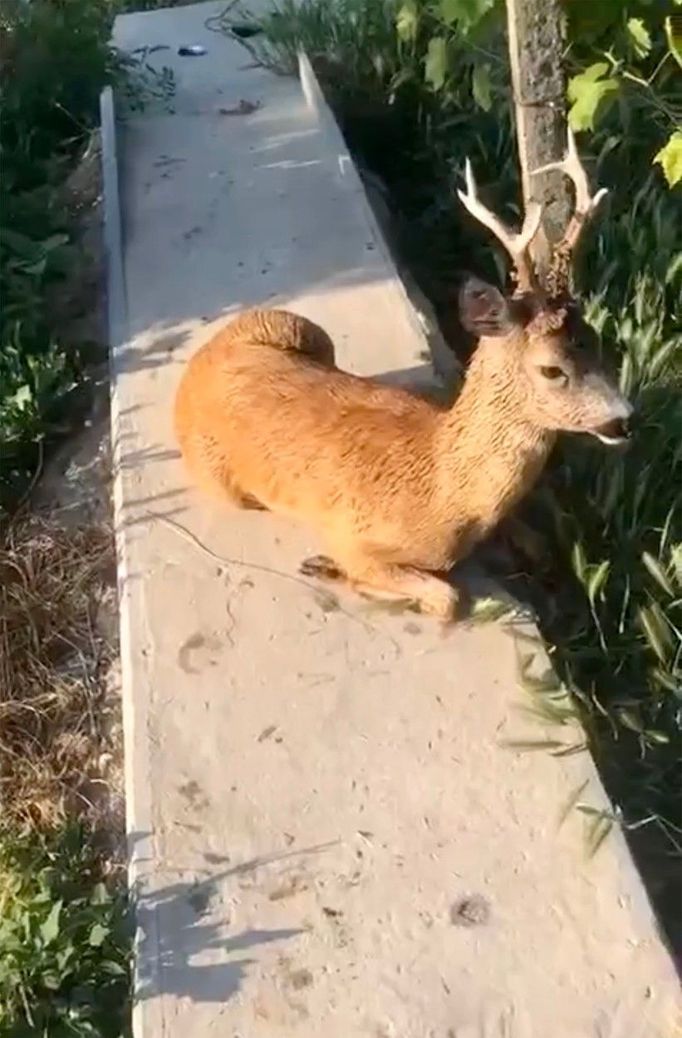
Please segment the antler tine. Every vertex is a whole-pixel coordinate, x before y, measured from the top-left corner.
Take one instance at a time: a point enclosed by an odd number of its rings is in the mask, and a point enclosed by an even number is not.
[[[561,161],[547,164],[533,171],[531,175],[535,175],[555,170],[559,171],[570,178],[575,187],[575,205],[574,212],[562,240],[556,247],[556,251],[570,255],[575,248],[589,216],[591,216],[603,198],[608,192],[608,188],[601,188],[591,195],[587,174],[580,160],[574,135],[569,126],[567,152]]]
[[[516,233],[501,221],[495,214],[485,207],[479,198],[470,160],[466,158],[465,173],[466,192],[457,191],[457,195],[464,206],[473,217],[495,235],[509,254],[514,264],[518,287],[523,291],[530,291],[537,287],[537,280],[528,250],[539,229],[543,208],[537,203],[532,203],[527,209],[521,230]]]

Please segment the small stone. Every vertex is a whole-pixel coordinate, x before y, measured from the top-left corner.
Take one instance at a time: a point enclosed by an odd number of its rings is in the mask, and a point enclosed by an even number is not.
[[[453,925],[467,927],[485,925],[490,919],[490,904],[482,895],[475,895],[467,896],[454,903],[450,910],[450,920]]]
[[[293,971],[290,975],[291,986],[296,990],[300,990],[312,984],[313,978],[311,971],[307,969],[300,969]]]

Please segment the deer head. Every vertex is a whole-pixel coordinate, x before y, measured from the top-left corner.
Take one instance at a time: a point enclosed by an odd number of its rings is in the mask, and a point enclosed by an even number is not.
[[[615,378],[607,373],[601,360],[597,336],[584,319],[572,293],[571,276],[575,251],[586,224],[607,192],[603,187],[591,196],[587,175],[579,159],[574,138],[569,129],[567,154],[563,160],[538,169],[534,173],[558,169],[571,179],[575,188],[575,209],[562,240],[553,247],[550,268],[542,282],[533,263],[530,247],[541,225],[542,207],[535,202],[528,206],[520,232],[513,231],[480,202],[469,159],[465,167],[466,192],[457,192],[461,202],[475,219],[489,229],[502,244],[512,260],[516,290],[507,298],[495,287],[471,278],[460,291],[460,308],[463,326],[481,338],[506,338],[507,360],[511,363],[526,417],[546,429],[591,433],[607,444],[621,443],[628,438],[627,423],[633,409],[619,391]]]

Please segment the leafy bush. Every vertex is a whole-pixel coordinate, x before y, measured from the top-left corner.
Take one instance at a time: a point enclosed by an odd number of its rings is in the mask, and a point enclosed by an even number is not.
[[[679,70],[682,65],[682,25],[679,18],[670,14],[667,0],[565,0],[569,47],[566,64],[573,73],[568,85],[569,121],[575,131],[593,130],[615,104],[630,122],[636,122],[641,108],[660,136],[660,146],[649,158],[659,164],[670,187],[682,180],[682,107],[679,88]],[[423,77],[433,90],[447,100],[462,72],[462,43],[469,48],[464,64],[470,70],[472,97],[483,110],[490,110],[496,93],[491,75],[498,62],[493,43],[503,29],[505,18],[505,0],[403,0],[396,15],[397,34],[422,52]]]
[[[53,167],[67,156],[88,131],[97,115],[99,91],[116,70],[116,56],[108,41],[111,24],[111,6],[104,1],[65,0],[9,0],[3,7],[2,21],[3,59],[0,83],[3,113],[0,139],[4,158],[10,165],[4,177],[6,189],[25,190],[44,183],[46,164]]]
[[[108,42],[112,13],[108,0],[30,0],[7,0],[0,15],[0,104],[3,110],[0,125],[0,300],[0,436],[4,445],[0,465],[0,509],[20,492],[33,471],[43,441],[54,421],[64,416],[64,407],[79,375],[79,357],[58,343],[58,330],[52,326],[46,300],[47,288],[64,276],[74,258],[68,217],[58,200],[58,188],[97,118],[99,93],[104,84],[120,74],[120,62]]]
[[[658,0],[629,0],[603,0],[599,5],[587,0],[574,0],[568,5],[569,29],[573,43],[572,66],[574,73],[569,83],[568,94],[571,103],[569,118],[575,131],[594,130],[613,106],[617,105],[630,124],[641,124],[643,114],[655,127],[663,143],[653,155],[653,163],[660,165],[668,185],[673,186],[682,180],[682,96],[679,89],[680,68],[682,64],[682,37],[679,15],[676,20],[670,13],[669,3]]]
[[[73,827],[54,834],[44,841],[3,831],[0,835],[0,1032],[7,1038],[124,1038],[130,1001],[130,930],[125,899],[104,880],[99,862],[85,833]]]

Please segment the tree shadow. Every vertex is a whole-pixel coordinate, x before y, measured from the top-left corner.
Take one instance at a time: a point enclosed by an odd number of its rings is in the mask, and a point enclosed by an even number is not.
[[[250,859],[217,872],[214,865],[225,858],[204,854],[207,869],[193,870],[194,879],[157,886],[155,880],[140,879],[133,891],[137,928],[136,955],[137,973],[136,1000],[141,1003],[165,994],[204,1003],[225,1003],[239,991],[250,967],[256,964],[257,957],[241,954],[273,943],[289,941],[308,931],[298,925],[273,929],[250,928],[238,930],[231,924],[227,893],[232,880],[252,874],[269,865],[319,854],[333,846],[333,842]],[[134,833],[128,838],[133,855],[135,846],[144,844],[149,834]],[[203,871],[209,872],[205,879],[195,877]]]

